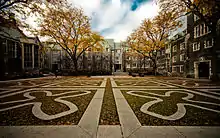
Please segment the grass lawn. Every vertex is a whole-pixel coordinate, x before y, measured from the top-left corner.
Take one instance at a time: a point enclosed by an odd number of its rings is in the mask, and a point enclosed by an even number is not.
[[[180,126],[219,126],[220,124],[220,113],[210,111],[198,108],[191,106],[185,106],[187,112],[186,112],[185,116],[177,120],[172,121],[168,120],[166,120],[153,116],[144,113],[140,111],[140,108],[146,103],[154,100],[156,99],[129,95],[131,94],[127,94],[128,91],[122,91],[122,92],[127,101],[142,125],[151,126],[165,126],[169,125]],[[198,106],[202,106],[207,108],[214,109],[220,111],[220,106],[203,104],[201,103],[195,103],[183,100],[182,97],[184,97],[188,95],[184,93],[172,93],[170,97],[166,97],[154,96],[163,100],[163,102],[160,102],[151,106],[148,110],[155,113],[160,114],[164,116],[168,116],[173,114],[177,111],[177,107],[176,104],[179,103],[187,103],[194,104]],[[194,97],[190,100],[209,102],[220,104],[220,101],[216,99],[209,98],[204,96],[194,94]],[[167,91],[163,91],[165,90],[158,91],[148,90],[148,92],[165,95],[163,94]],[[153,96],[147,93],[138,92],[134,93],[137,94],[147,96]]]
[[[105,90],[104,97],[102,105],[101,113],[99,123],[101,125],[119,125],[120,123],[119,124],[119,119],[116,107],[116,103],[115,102],[113,93],[111,85],[110,79],[107,79],[106,89]]]
[[[162,83],[158,83],[150,81],[144,80],[142,81],[138,80],[136,81],[115,81],[118,86],[167,86],[163,84]]]
[[[93,81],[89,80],[91,81],[85,80],[81,81],[83,80],[74,80],[76,81],[71,81],[58,84],[58,85],[63,86],[100,86],[102,82],[103,81],[99,81],[95,80]]]
[[[75,112],[71,114],[58,118],[50,120],[42,120],[36,117],[32,114],[32,109],[33,105],[24,106],[22,107],[0,112],[0,124],[1,126],[8,125],[77,125],[82,116],[90,102],[96,91],[94,90],[88,90],[92,92],[91,93],[86,95],[76,97],[62,98],[62,100],[65,100],[73,103],[78,107],[78,111]],[[29,94],[37,98],[30,101],[29,102],[42,102],[41,109],[45,114],[52,115],[59,113],[69,110],[69,107],[64,104],[57,102],[54,101],[54,99],[60,96],[53,96],[55,97],[48,96],[46,96],[44,92],[33,92]],[[23,96],[23,92],[22,94],[16,94],[16,95],[5,98],[0,99],[1,102],[11,101],[18,100],[22,100],[27,99]],[[18,105],[18,103],[12,103],[14,104],[1,105],[0,108],[1,109],[9,107],[16,105]],[[64,95],[67,96],[74,95],[84,93],[86,93],[82,91],[78,91],[80,92],[75,92]],[[54,94],[56,94],[64,92],[65,91],[50,91]],[[20,102],[19,105],[25,103],[29,103],[27,102]]]

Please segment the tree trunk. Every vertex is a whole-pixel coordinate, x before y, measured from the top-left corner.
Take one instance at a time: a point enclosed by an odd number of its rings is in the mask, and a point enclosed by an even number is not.
[[[78,60],[74,58],[73,60],[75,71],[76,75],[78,75]]]
[[[156,60],[155,59],[151,59],[153,63],[153,71],[155,76],[156,76],[157,70]]]

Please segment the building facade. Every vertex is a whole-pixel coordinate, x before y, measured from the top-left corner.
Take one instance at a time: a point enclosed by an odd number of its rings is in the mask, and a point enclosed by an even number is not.
[[[189,68],[188,73],[193,75],[196,78],[211,78],[212,72],[212,65],[214,61],[212,61],[213,59],[213,36],[211,35],[211,31],[208,26],[207,26],[195,15],[191,14],[187,16],[187,32],[189,33],[188,46],[189,51],[188,49],[189,55],[188,53],[189,60],[188,65],[189,63]]]
[[[40,50],[41,46],[42,46],[38,37],[28,37],[17,27],[16,22],[15,20],[7,20],[2,18],[1,20],[3,20],[8,23],[7,24],[0,26],[0,49],[1,47],[0,54],[0,58],[1,66],[0,73],[1,79],[2,79],[7,76],[16,75],[20,74],[25,71],[27,71],[39,69],[40,61]]]
[[[208,26],[207,26],[196,16],[192,14],[188,14],[190,15],[187,15],[187,27],[184,31],[180,32],[171,38],[169,40],[165,48],[165,67],[164,67],[167,71],[168,72],[173,73],[177,73],[179,76],[197,78],[205,78],[210,79],[213,73],[214,68],[213,64],[216,64],[218,60],[217,60],[215,56],[212,56],[216,53],[213,46],[214,45],[213,38],[211,31]],[[216,71],[219,72],[219,68],[215,65]]]
[[[102,46],[102,50],[100,51],[95,50],[91,48],[88,48],[78,59],[78,71],[91,72],[111,72],[111,62],[112,64],[111,55],[111,47],[114,43],[112,44],[110,39],[107,40],[101,44]],[[44,42],[44,46],[46,49],[46,53],[44,57],[44,68],[47,68],[53,71],[57,70],[70,71],[74,71],[74,65],[69,55],[59,46],[56,43],[52,42]]]

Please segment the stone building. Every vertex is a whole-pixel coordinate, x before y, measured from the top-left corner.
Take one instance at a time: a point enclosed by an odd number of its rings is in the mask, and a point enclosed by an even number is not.
[[[168,46],[170,50],[168,51],[170,51],[169,55],[170,59],[168,63],[169,63],[169,67],[171,72],[175,72],[179,74],[181,76],[186,76],[187,68],[186,69],[187,65],[186,67],[187,48],[185,44],[185,40],[186,30],[184,30],[184,31],[177,34],[169,40],[169,46]]]
[[[65,58],[66,54],[65,52],[60,46],[53,42],[45,42],[43,43],[45,51],[44,58],[44,64],[43,68],[49,69],[53,71],[58,70],[60,70],[64,68],[65,64]]]
[[[111,67],[110,65],[112,61],[111,60],[111,49],[112,43],[111,45],[111,40],[106,40],[107,42],[108,43],[104,42],[100,45],[102,45],[102,50],[100,51],[93,50],[92,48],[89,48],[79,57],[78,62],[78,69],[79,71],[92,72],[111,72]],[[70,71],[74,71],[74,67],[73,63],[70,58],[68,54],[59,46],[56,43],[52,42],[46,42],[45,41],[44,46],[46,50],[46,53],[44,57],[44,64],[45,62],[44,68],[47,68],[53,71],[57,70]]]
[[[1,66],[0,73],[1,79],[5,76],[16,75],[20,74],[25,71],[31,71],[39,69],[40,63],[40,50],[42,46],[40,40],[36,37],[28,37],[18,28],[15,20],[13,19],[9,20],[8,18],[7,20],[1,17],[1,21],[6,23],[1,24],[0,29],[0,62]]]
[[[163,74],[167,72],[166,63],[166,59],[165,48],[163,48],[157,51],[157,72],[160,72],[158,73]]]
[[[213,64],[217,64],[214,60],[213,62],[214,55],[216,52],[217,51],[213,51],[213,39],[209,27],[204,24],[196,15],[190,14],[187,17],[187,31],[189,35],[188,44],[189,51],[188,49],[189,62],[188,60],[189,68],[188,73],[195,77],[196,78],[211,78],[212,72],[212,68]]]

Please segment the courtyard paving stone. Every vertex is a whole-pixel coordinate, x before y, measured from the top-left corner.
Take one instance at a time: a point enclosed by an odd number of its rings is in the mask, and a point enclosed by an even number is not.
[[[49,77],[33,79],[17,80],[4,82],[0,82],[0,137],[17,138],[48,137],[59,138],[70,137],[109,138],[113,137],[120,138],[140,137],[147,138],[161,138],[165,137],[172,138],[180,137],[195,138],[216,138],[220,136],[220,84],[211,82],[207,80],[198,80],[182,78],[158,77],[100,76],[95,77]],[[109,110],[114,110],[116,111],[106,112],[110,115],[103,114],[107,121],[115,120],[118,117],[116,125],[114,122],[104,124],[100,123],[101,116],[101,112],[104,108],[108,108],[103,106],[109,106]],[[109,78],[111,81],[111,93],[105,94],[105,90]],[[112,104],[107,104],[109,102]]]
[[[98,89],[98,90],[94,96],[85,112],[82,117],[78,125],[82,128],[88,132],[89,132],[92,137],[96,137],[97,133],[96,133],[98,128],[100,112],[101,112],[102,100],[103,102],[104,89]]]
[[[98,131],[97,138],[122,138],[121,127],[118,125],[113,125],[115,126],[111,125],[100,125],[98,129]]]
[[[91,138],[91,136],[80,128],[81,127],[75,126],[3,126],[5,127],[0,127],[1,128],[0,132],[0,137],[5,138],[67,138],[71,137],[80,138]]]
[[[175,127],[179,133],[180,133],[186,137],[189,138],[219,138],[220,136],[220,127],[214,127],[198,126],[197,127],[191,126],[185,127],[179,126],[175,126]]]
[[[1,107],[0,112],[0,116],[3,121],[0,124],[3,125],[65,125],[69,125],[78,124],[81,117],[85,111],[91,100],[93,96],[96,92],[96,90],[75,89],[68,89],[64,90],[58,89],[54,89],[50,90],[50,88],[44,89],[40,89],[36,88],[34,89],[30,89],[22,91],[15,93],[11,93],[7,95],[0,96],[1,103],[0,106]],[[48,96],[44,95],[46,91]],[[51,96],[48,94],[52,93]],[[28,96],[30,97],[23,97]],[[41,104],[42,101],[42,106]]]
[[[185,138],[185,136],[177,131],[178,130],[173,127],[169,127],[159,126],[156,127],[152,126],[144,126],[142,127],[128,137],[131,138]]]
[[[130,107],[129,106],[127,102],[121,93],[119,89],[113,89],[113,91],[116,103],[117,110],[119,115],[119,119],[122,127],[123,136],[126,137],[127,137],[136,130],[141,127],[141,125],[137,118]]]

